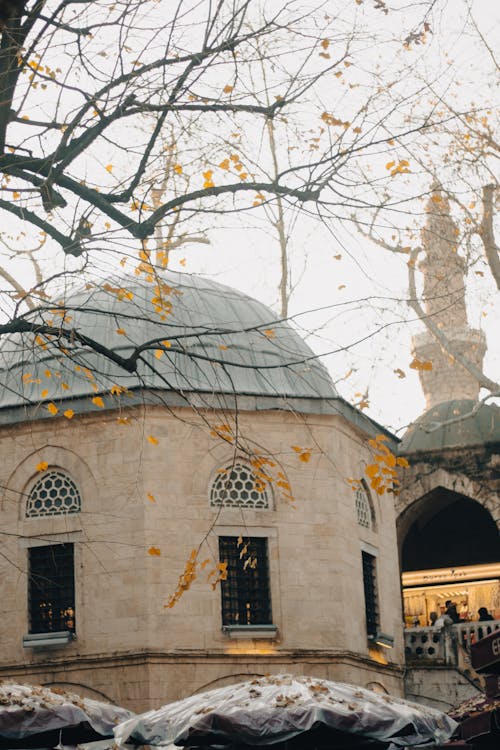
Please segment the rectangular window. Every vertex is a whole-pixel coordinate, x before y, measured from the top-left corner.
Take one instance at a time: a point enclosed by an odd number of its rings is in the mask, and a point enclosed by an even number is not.
[[[221,563],[227,563],[227,578],[221,582],[222,610],[222,623],[227,626],[272,624],[268,566],[267,538],[257,537],[243,539],[236,537],[219,537],[219,555]]]
[[[362,560],[364,589],[365,603],[366,623],[367,635],[374,636],[378,633],[379,625],[378,600],[377,592],[376,571],[376,557],[362,550]]]
[[[32,634],[65,631],[75,632],[74,558],[74,544],[67,543],[53,545],[32,547],[28,550],[29,556],[29,571],[28,602],[30,626],[28,631]]]

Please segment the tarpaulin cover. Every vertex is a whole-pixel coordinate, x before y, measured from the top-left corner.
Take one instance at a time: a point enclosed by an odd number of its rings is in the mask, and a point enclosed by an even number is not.
[[[113,729],[119,723],[133,716],[132,712],[113,705],[76,695],[57,688],[51,689],[39,686],[18,684],[0,680],[0,747],[8,748],[52,747],[59,744],[74,744],[113,736]]]
[[[473,739],[485,735],[490,735],[496,737],[500,747],[500,698],[489,698],[484,695],[479,695],[465,700],[461,704],[448,713],[451,717],[460,722],[460,737],[465,740]]]
[[[264,746],[284,742],[300,736],[306,741],[307,733],[321,736],[321,741],[312,744],[329,744],[333,747],[332,739],[339,740],[338,746],[347,747],[357,745],[350,739],[359,738],[386,746],[402,747],[432,742],[443,742],[451,736],[457,725],[451,718],[436,710],[351,685],[314,678],[279,675],[264,677],[198,694],[135,717],[116,727],[115,734],[118,743],[161,745],[213,746],[236,745]]]

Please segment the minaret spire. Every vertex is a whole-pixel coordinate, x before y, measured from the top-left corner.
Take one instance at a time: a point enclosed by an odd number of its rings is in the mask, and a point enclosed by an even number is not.
[[[448,198],[435,182],[431,188],[431,194],[426,206],[427,221],[422,231],[422,241],[425,257],[419,266],[424,278],[423,299],[426,314],[445,335],[454,349],[481,369],[486,347],[485,335],[480,331],[470,328],[468,324],[465,297],[465,261],[458,253],[458,229],[452,218]],[[413,353],[418,359],[432,362],[432,370],[420,370],[419,374],[428,409],[440,403],[457,399],[479,399],[479,384],[476,378],[455,361],[451,355],[443,349],[431,332],[426,331],[413,337]]]

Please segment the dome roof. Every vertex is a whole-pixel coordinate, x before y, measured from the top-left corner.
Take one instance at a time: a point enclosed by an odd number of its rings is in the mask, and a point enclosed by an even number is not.
[[[160,391],[212,393],[297,398],[336,398],[337,394],[326,368],[318,361],[310,348],[288,323],[276,322],[276,315],[263,304],[239,291],[201,277],[187,274],[161,272],[161,282],[136,279],[130,284],[124,279],[79,291],[65,300],[66,325],[122,358],[129,358],[137,347],[143,347],[137,362],[137,372],[128,372],[117,362],[68,340],[36,338],[33,334],[15,334],[5,340],[0,350],[1,383],[0,409],[34,405],[43,402],[107,394],[105,406],[111,408],[118,403],[108,394],[113,386]],[[52,318],[54,327],[63,313],[56,310],[47,311],[43,319]]]
[[[405,434],[399,446],[398,452],[405,455],[420,452],[434,451],[451,448],[461,448],[500,442],[500,408],[493,404],[480,403],[470,399],[456,399],[436,405],[418,418],[409,428]]]

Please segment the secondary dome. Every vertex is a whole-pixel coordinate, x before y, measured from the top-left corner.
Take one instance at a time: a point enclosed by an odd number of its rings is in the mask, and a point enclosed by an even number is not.
[[[110,350],[114,356],[128,360],[138,346],[137,372],[128,372],[118,362],[78,344],[77,339],[42,339],[32,334],[14,334],[5,340],[0,351],[1,383],[0,410],[110,393],[113,386],[124,387],[131,391],[140,389],[293,398],[335,398],[337,394],[326,368],[318,361],[310,348],[288,323],[276,321],[274,313],[263,304],[239,291],[199,276],[161,271],[161,281],[135,280],[130,283],[123,279],[80,291],[66,299],[66,325],[96,343],[98,348]],[[43,315],[44,322],[51,318],[55,327],[61,319],[57,310],[48,310]],[[112,408],[113,398],[105,398],[105,406]],[[42,315],[38,312],[35,320],[42,321]]]
[[[479,403],[471,399],[457,399],[439,404],[428,410],[415,421],[406,432],[398,449],[399,453],[404,454],[474,446],[500,442],[500,410],[498,406]]]

